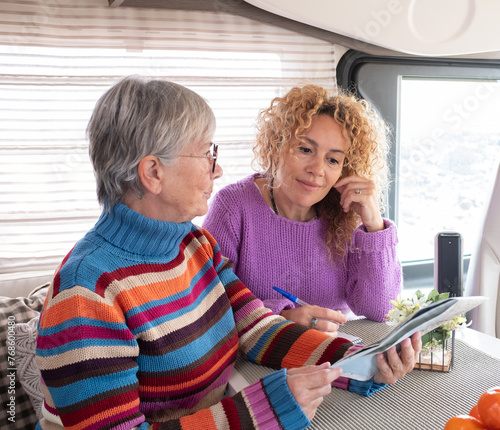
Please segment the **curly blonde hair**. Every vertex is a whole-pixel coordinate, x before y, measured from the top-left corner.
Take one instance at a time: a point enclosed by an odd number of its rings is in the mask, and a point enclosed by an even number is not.
[[[349,144],[340,178],[355,175],[374,181],[377,189],[380,208],[384,208],[386,191],[388,187],[388,167],[386,163],[386,155],[389,148],[389,128],[367,101],[359,99],[345,91],[340,91],[338,95],[330,96],[327,90],[315,85],[306,85],[302,87],[295,87],[282,97],[277,97],[272,100],[269,108],[261,111],[258,116],[256,125],[257,131],[254,149],[255,161],[269,180],[275,177],[284,151],[293,151],[291,144],[292,136],[300,142],[304,142],[304,134],[311,125],[313,117],[319,115],[329,115],[342,127],[344,136],[348,139]],[[351,244],[354,231],[360,224],[360,216],[352,209],[346,214],[340,205],[340,193],[333,187],[323,200],[315,204],[316,213],[327,222],[326,244],[331,260],[336,256],[344,257]]]

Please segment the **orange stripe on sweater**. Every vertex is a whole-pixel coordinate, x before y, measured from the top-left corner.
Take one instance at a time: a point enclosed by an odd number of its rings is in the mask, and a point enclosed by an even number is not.
[[[107,322],[124,322],[123,315],[118,314],[110,305],[97,302],[81,296],[73,296],[65,300],[55,304],[44,311],[40,321],[42,328],[54,326],[76,317],[83,317],[94,318],[98,317],[99,320]]]
[[[184,291],[194,277],[199,273],[201,268],[206,262],[206,255],[204,251],[198,248],[191,258],[187,262],[186,270],[178,276],[171,279],[166,279],[162,281],[147,284],[148,288],[145,289],[143,284],[128,290],[122,291],[117,297],[123,304],[133,303],[136,307],[152,301],[169,297]],[[125,308],[125,312],[129,310],[129,308]]]
[[[139,285],[132,289],[126,291],[122,291],[117,297],[120,301],[126,305],[133,302],[134,307],[143,305],[146,303],[172,296],[184,290],[189,283],[185,283],[185,279],[190,279],[191,274],[185,272],[181,275],[173,280],[166,280],[149,284],[146,284],[148,288],[144,288],[144,285]],[[126,312],[131,309],[128,307],[123,310]]]
[[[114,415],[121,414],[126,411],[130,411],[130,415],[131,414],[138,410],[139,404],[139,398],[137,398],[132,401],[128,403],[122,404],[116,407],[108,409],[105,411],[100,411],[106,414],[99,414],[88,418],[87,420],[80,422],[76,425],[67,427],[65,425],[65,429],[72,430],[76,430],[89,427],[91,428],[101,421],[106,418],[112,418]]]
[[[203,409],[191,415],[188,415],[180,418],[180,422],[182,429],[197,430],[217,430],[217,427],[210,409]]]
[[[311,356],[304,355],[304,351],[316,350],[325,339],[324,334],[316,330],[311,329],[302,334],[296,342],[292,346],[282,361],[282,367],[290,368],[303,366]]]
[[[249,295],[252,293],[245,287],[243,288],[241,288],[240,291],[239,291],[230,297],[232,303],[236,302],[241,296]]]

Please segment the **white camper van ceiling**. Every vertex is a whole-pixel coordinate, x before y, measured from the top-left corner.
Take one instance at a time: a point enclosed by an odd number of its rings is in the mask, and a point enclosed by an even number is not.
[[[326,0],[244,0],[249,4],[280,16],[374,45],[412,55],[433,56],[462,55],[500,51],[500,27],[497,22],[500,16],[500,1],[493,0]]]

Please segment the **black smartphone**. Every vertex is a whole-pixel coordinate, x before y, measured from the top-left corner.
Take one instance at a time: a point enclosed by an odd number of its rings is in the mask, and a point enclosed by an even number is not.
[[[450,292],[450,297],[463,296],[463,265],[462,242],[462,238],[460,234],[456,232],[439,232],[435,238],[435,251],[434,274],[435,289],[440,293]]]

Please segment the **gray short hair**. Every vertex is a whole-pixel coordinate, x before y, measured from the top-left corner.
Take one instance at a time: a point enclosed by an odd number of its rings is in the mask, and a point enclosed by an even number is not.
[[[205,100],[196,93],[181,85],[168,81],[137,76],[129,76],[114,85],[97,102],[87,128],[90,158],[93,164],[97,185],[97,195],[99,202],[103,205],[107,199],[109,209],[129,191],[134,191],[139,199],[143,196],[143,189],[138,173],[138,166],[141,159],[148,155],[157,156],[166,166],[176,158],[187,145],[194,142],[210,141],[215,131],[215,116]]]

